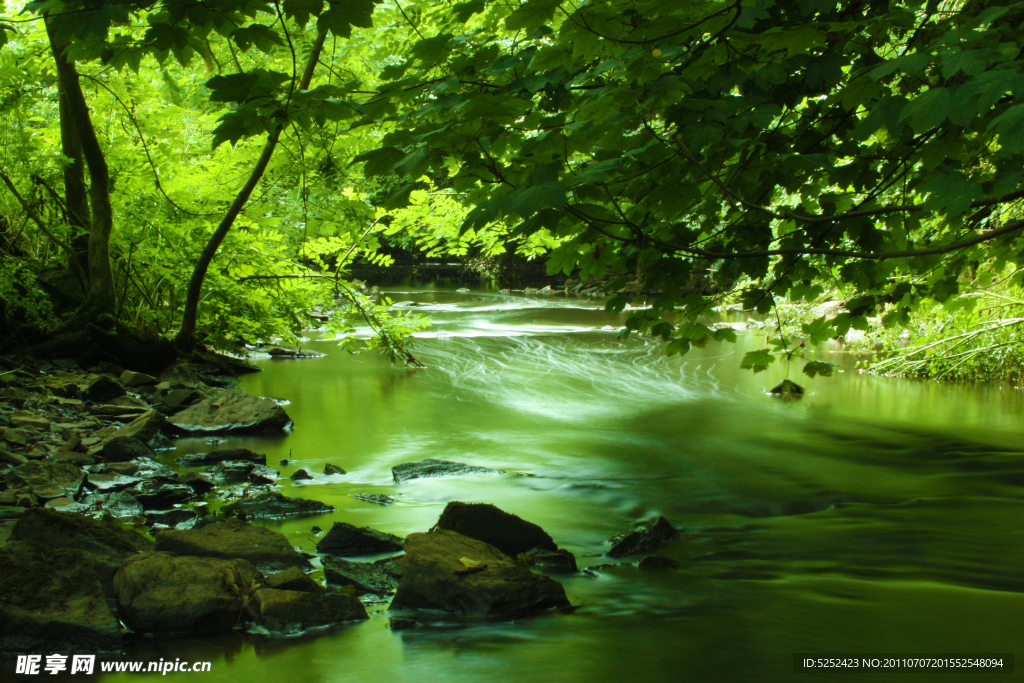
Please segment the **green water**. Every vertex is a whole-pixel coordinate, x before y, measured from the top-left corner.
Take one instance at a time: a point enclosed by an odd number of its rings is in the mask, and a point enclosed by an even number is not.
[[[397,301],[417,301],[436,322],[415,347],[427,369],[401,370],[372,355],[348,356],[326,341],[307,344],[330,355],[319,359],[260,362],[263,372],[243,379],[247,391],[290,401],[294,432],[278,439],[238,438],[227,443],[266,452],[271,465],[288,456],[297,462],[280,468],[286,477],[301,466],[317,473],[330,461],[349,473],[283,485],[287,494],[325,501],[338,509],[330,515],[267,524],[307,552],[316,544],[310,527],[344,521],[402,535],[430,528],[448,501],[489,502],[542,526],[585,567],[612,562],[614,567],[561,579],[577,612],[494,622],[452,620],[411,631],[389,632],[386,605],[372,607],[370,620],[312,637],[280,638],[240,635],[211,640],[148,642],[131,649],[136,659],[212,660],[212,673],[167,675],[165,680],[325,682],[360,681],[646,681],[1011,680],[1014,675],[947,672],[792,672],[793,652],[1024,652],[1024,406],[1024,392],[1009,387],[945,385],[874,378],[850,371],[805,382],[810,394],[800,401],[783,403],[763,393],[783,376],[781,368],[757,375],[738,369],[739,352],[759,347],[761,337],[745,335],[737,347],[713,345],[670,360],[652,342],[615,340],[621,318],[588,301],[422,291],[390,294]],[[677,571],[641,572],[630,562],[604,558],[609,536],[661,514],[688,533],[661,553],[682,563]],[[503,474],[392,483],[391,466],[437,457],[504,470]],[[386,508],[350,498],[355,492],[396,495],[398,503]],[[182,441],[178,453],[209,449],[203,440]],[[137,674],[102,678],[106,682],[141,679]]]

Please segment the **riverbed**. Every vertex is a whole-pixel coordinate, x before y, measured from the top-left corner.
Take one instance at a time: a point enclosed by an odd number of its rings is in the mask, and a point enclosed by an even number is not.
[[[616,338],[625,315],[605,312],[599,300],[397,288],[386,295],[434,320],[415,342],[424,369],[395,367],[375,353],[350,355],[329,340],[311,341],[302,346],[328,354],[321,358],[259,361],[262,372],[244,377],[241,389],[287,401],[295,430],[281,438],[229,438],[220,447],[242,446],[267,454],[268,464],[282,471],[285,494],[328,502],[337,512],[293,521],[256,521],[284,534],[301,550],[312,553],[318,538],[310,529],[341,521],[402,535],[430,529],[448,501],[488,502],[540,525],[593,572],[559,577],[577,610],[506,621],[441,620],[414,630],[390,632],[386,604],[371,606],[369,621],[292,639],[242,634],[217,639],[149,641],[131,646],[130,658],[212,661],[208,674],[168,674],[163,680],[322,682],[376,681],[471,682],[654,681],[1007,680],[1006,672],[793,672],[793,653],[996,653],[1020,650],[1024,614],[1024,391],[1003,385],[959,385],[879,378],[859,373],[844,353],[827,356],[843,370],[831,377],[808,379],[794,365],[788,375],[808,390],[801,400],[780,401],[765,392],[787,374],[781,364],[757,375],[738,367],[742,352],[762,347],[764,336],[747,332],[736,345],[710,344],[683,357],[666,357],[662,346],[650,340]],[[610,536],[662,515],[686,533],[660,553],[680,563],[679,570],[639,571],[633,558],[612,561],[604,555]],[[501,470],[502,474],[393,482],[391,466],[435,457]],[[192,438],[162,459],[211,448],[205,440]],[[387,494],[397,501],[386,507],[351,498],[351,494]],[[286,477],[301,467],[316,475],[294,483]],[[327,462],[348,470],[346,475],[321,475]],[[102,676],[104,682],[140,680],[139,674]]]

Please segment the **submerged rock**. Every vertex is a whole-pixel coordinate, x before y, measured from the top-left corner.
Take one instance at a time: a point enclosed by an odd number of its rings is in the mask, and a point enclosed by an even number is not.
[[[348,494],[352,497],[359,500],[385,506],[393,504],[395,500],[393,497],[381,494]]]
[[[417,478],[423,478],[453,476],[472,474],[496,474],[501,472],[495,470],[449,461],[434,459],[428,459],[415,463],[403,463],[392,468],[394,481],[398,483]]]
[[[32,653],[98,654],[119,651],[122,645],[120,626],[108,607],[99,578],[86,553],[79,549],[49,547],[39,542],[13,541],[0,548],[0,639],[0,654]],[[71,516],[66,513],[52,513]]]
[[[306,569],[312,568],[308,560],[294,549],[285,536],[266,528],[250,525],[237,519],[209,523],[198,529],[160,531],[156,539],[156,550],[182,555],[228,559],[244,559],[261,571],[266,573],[279,571],[291,567]]]
[[[278,492],[263,491],[255,493],[251,493],[237,502],[236,510],[251,517],[277,518],[315,515],[333,511],[335,508],[319,501],[298,498],[288,497]]]
[[[436,530],[428,533],[416,533],[408,536],[405,543],[406,555],[400,560],[403,576],[389,609],[426,609],[441,610],[461,615],[490,616],[507,616],[554,607],[567,608],[571,606],[560,583],[550,578],[531,572],[491,545],[447,530]]]
[[[325,555],[322,559],[326,581],[329,585],[352,586],[358,596],[369,593],[380,596],[394,594],[402,577],[402,567],[397,561],[400,557],[385,558],[374,562],[354,562]]]
[[[342,556],[357,556],[399,551],[403,549],[403,539],[397,536],[365,527],[359,528],[343,522],[335,522],[332,527],[316,546],[317,552]]]
[[[342,468],[329,463],[327,463],[324,468],[323,474],[328,475],[340,474],[343,475],[348,473]]]
[[[261,588],[254,593],[250,608],[257,623],[272,631],[292,632],[349,621],[368,619],[365,608],[355,596],[343,594],[318,594],[304,591],[282,590],[270,588]]]
[[[299,469],[290,476],[290,480],[305,480],[312,479],[312,475],[308,471],[304,469]]]
[[[234,484],[248,482],[259,484],[269,484],[275,482],[280,476],[279,472],[269,467],[242,460],[223,461],[206,472],[208,477],[218,484]]]
[[[436,528],[449,530],[490,544],[513,558],[534,548],[556,551],[557,547],[550,535],[537,525],[522,519],[515,515],[505,512],[493,505],[469,503],[455,501],[448,503],[437,522]]]
[[[654,551],[673,541],[677,540],[679,533],[664,517],[659,517],[654,524],[644,525],[632,531],[617,539],[613,539],[613,547],[606,553],[610,557],[621,557],[632,554]]]
[[[118,609],[124,623],[138,633],[165,634],[195,634],[229,632],[240,622],[243,612],[243,602],[263,578],[247,560],[173,555],[165,552],[154,552],[128,558],[114,577]],[[159,536],[176,532],[164,531]]]
[[[199,467],[213,465],[227,461],[246,461],[254,464],[267,465],[266,455],[254,452],[244,448],[217,450],[205,453],[188,454],[175,459],[178,465],[184,467]]]
[[[561,549],[556,551],[540,550],[535,549],[529,553],[531,562],[533,566],[540,570],[555,573],[574,573],[578,571],[576,560],[574,555],[567,550]]]
[[[638,568],[642,570],[655,570],[674,569],[679,567],[681,563],[666,557],[658,555],[653,555],[643,558],[638,564]]]
[[[785,397],[794,398],[802,397],[804,393],[804,389],[795,383],[787,379],[785,379],[780,382],[768,392],[773,395],[785,398]]]
[[[236,389],[223,389],[210,397],[175,414],[170,419],[171,425],[180,432],[199,434],[230,433],[249,433],[279,431],[291,424],[291,420],[283,408],[270,398],[258,397]]]

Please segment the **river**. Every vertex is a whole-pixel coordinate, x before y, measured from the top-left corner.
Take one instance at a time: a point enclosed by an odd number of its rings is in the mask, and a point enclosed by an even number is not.
[[[781,366],[756,375],[738,368],[740,353],[760,347],[763,337],[744,333],[738,345],[709,345],[679,359],[649,340],[616,340],[623,316],[606,312],[598,301],[433,290],[388,292],[434,320],[414,348],[427,368],[407,371],[369,353],[352,357],[327,341],[304,344],[327,354],[324,358],[259,362],[264,372],[244,377],[242,389],[288,401],[295,431],[280,438],[234,438],[223,444],[261,451],[286,477],[301,466],[318,474],[329,461],[349,473],[283,484],[286,494],[325,501],[338,509],[329,515],[266,524],[309,553],[318,539],[309,529],[339,520],[402,535],[431,528],[447,501],[488,502],[540,525],[585,566],[614,565],[561,579],[576,612],[493,622],[451,619],[413,630],[390,632],[385,604],[371,607],[371,619],[314,637],[276,638],[244,634],[216,639],[145,642],[131,647],[131,657],[213,661],[209,674],[168,674],[163,680],[322,682],[373,681],[547,683],[570,681],[798,681],[1007,680],[1007,673],[860,671],[793,673],[793,653],[991,653],[1016,651],[1024,631],[1024,391],[1000,385],[957,385],[878,378],[858,373],[842,353],[830,357],[847,371],[809,380],[794,366],[790,376],[809,390],[802,400],[783,402],[764,393],[784,375]],[[654,573],[604,556],[608,537],[662,514],[686,534],[661,552],[683,566]],[[446,459],[503,470],[504,474],[392,482],[391,466],[427,458]],[[392,494],[399,502],[387,508],[351,498],[356,493]],[[182,440],[176,454],[210,449],[203,440]],[[102,678],[103,682],[140,680],[136,673]]]

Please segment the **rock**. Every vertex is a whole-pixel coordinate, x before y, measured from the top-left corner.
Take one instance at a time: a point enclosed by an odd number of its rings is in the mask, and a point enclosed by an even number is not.
[[[540,527],[489,504],[471,504],[455,501],[447,504],[437,523],[436,528],[445,529],[490,544],[513,558],[534,548],[556,551],[557,547],[552,538]]]
[[[101,584],[110,592],[114,573],[125,558],[139,552],[152,550],[153,544],[137,532],[123,528],[111,519],[96,520],[84,515],[41,508],[26,510],[12,530],[11,539],[17,541],[31,541],[49,549],[62,548],[78,550],[86,553]]]
[[[266,528],[250,525],[236,518],[207,524],[199,529],[162,531],[156,538],[156,550],[177,554],[228,559],[245,559],[263,572],[275,572],[291,567],[312,568],[308,560],[294,549],[283,535]]]
[[[194,490],[190,487],[185,485],[156,480],[151,480],[142,482],[128,491],[147,510],[165,510],[185,503],[195,496]]]
[[[0,463],[5,464],[18,466],[26,463],[29,460],[25,456],[8,451],[4,449],[0,449]]]
[[[347,474],[346,470],[342,468],[329,463],[327,463],[324,468],[324,475],[333,475],[338,474],[342,475]]]
[[[103,465],[102,473],[117,474],[128,476],[136,474],[139,470],[139,464],[132,462],[120,462],[116,463],[107,463]]]
[[[545,550],[534,550],[529,553],[533,566],[540,570],[555,573],[574,573],[578,571],[576,560],[574,555],[563,548],[553,552]]]
[[[187,454],[176,459],[178,465],[184,467],[199,467],[213,465],[227,461],[247,461],[255,464],[266,465],[266,456],[243,448],[216,450],[206,453]]]
[[[94,494],[86,497],[83,502],[92,507],[101,509],[119,519],[126,520],[132,520],[143,515],[144,511],[142,504],[126,491],[121,491],[109,495],[99,494]]]
[[[64,497],[60,498],[54,498],[47,501],[43,507],[49,509],[66,513],[86,513],[88,510],[88,506],[82,503],[77,502],[71,498]]]
[[[126,370],[120,376],[120,382],[125,386],[132,388],[141,387],[147,385],[157,385],[158,379],[148,374]]]
[[[298,567],[291,567],[283,571],[267,576],[264,582],[264,586],[271,589],[307,592],[323,595],[325,591],[323,587]]]
[[[195,511],[189,508],[186,507],[167,510],[155,511],[150,511],[146,512],[145,525],[150,526],[157,524],[177,529],[190,529],[198,517]]]
[[[10,418],[11,424],[14,428],[30,427],[45,432],[50,430],[51,421],[43,416],[28,412],[19,411],[13,413]]]
[[[643,558],[638,564],[638,568],[642,570],[655,570],[674,569],[679,567],[681,563],[666,557],[658,555],[653,555]]]
[[[163,551],[133,556],[124,562],[114,579],[119,614],[126,625],[138,633],[159,634],[199,634],[229,632],[239,623],[243,612],[243,601],[263,577],[247,560],[173,555]],[[170,534],[191,532],[164,531],[157,538]]]
[[[610,557],[622,557],[627,555],[656,550],[673,541],[677,540],[678,532],[664,517],[660,517],[653,525],[644,525],[632,531],[617,539],[613,539],[613,547],[606,553]]]
[[[141,481],[139,478],[115,473],[101,473],[103,474],[89,473],[86,479],[86,486],[101,493],[112,493],[130,488],[136,485]]]
[[[427,459],[416,463],[406,463],[398,465],[392,468],[394,481],[398,483],[417,478],[452,476],[471,474],[496,474],[500,471],[453,462],[435,459]]]
[[[179,483],[186,485],[193,489],[197,494],[205,494],[215,488],[215,484],[206,479],[200,474],[196,472],[189,472],[178,476]]]
[[[389,620],[389,629],[393,631],[406,630],[415,628],[419,624],[415,619],[402,617],[391,617]]]
[[[113,407],[130,409],[137,412],[149,410],[151,406],[141,399],[131,395],[127,395],[115,398],[103,404],[103,407]]]
[[[470,293],[471,290],[467,288],[460,288],[455,291],[458,293]]]
[[[6,482],[9,487],[53,485],[59,487],[61,491],[72,497],[77,493],[83,480],[83,473],[79,468],[67,463],[39,460],[34,460],[18,466],[9,471],[6,476]]]
[[[354,562],[325,555],[322,560],[326,580],[329,585],[352,586],[358,596],[369,593],[380,596],[389,595],[395,592],[402,577],[402,570],[395,557],[387,558],[373,562]]]
[[[26,446],[28,443],[28,438],[26,434],[19,430],[6,427],[0,427],[0,439],[16,446]]]
[[[83,551],[71,548],[54,548],[31,542],[8,542],[0,551],[0,636],[0,654],[8,655],[25,652],[74,654],[79,653],[96,654],[120,651],[122,644],[120,625],[108,607],[96,571]],[[55,512],[50,514],[71,517],[75,515]]]
[[[273,518],[314,515],[332,511],[336,509],[319,501],[289,497],[277,492],[265,492],[251,493],[237,502],[236,510],[252,517]]]
[[[260,588],[253,596],[251,608],[256,622],[269,630],[283,632],[293,632],[348,621],[368,619],[365,608],[355,596],[342,594],[330,594],[320,595],[309,592]]]
[[[170,483],[176,483],[178,475],[175,471],[164,465],[149,457],[139,457],[130,462],[136,467],[135,475],[144,479],[154,479]]]
[[[352,497],[359,500],[385,506],[393,504],[395,500],[393,497],[381,494],[348,494]]]
[[[295,480],[305,480],[312,479],[312,475],[304,469],[299,469],[290,476],[290,479]]]
[[[239,460],[237,461],[223,461],[206,472],[207,476],[213,481],[219,484],[234,484],[248,482],[259,484],[272,484],[281,476],[278,471],[264,465],[258,465],[248,461]]]
[[[255,396],[239,390],[225,389],[204,400],[177,413],[170,418],[171,425],[178,430],[187,433],[245,433],[279,431],[291,424],[291,420],[283,408],[271,399]]]
[[[144,441],[136,437],[126,436],[114,436],[103,445],[101,454],[105,462],[124,462],[134,460],[139,457],[154,458],[156,454]]]
[[[503,617],[552,607],[569,608],[570,604],[561,585],[551,578],[531,572],[491,545],[447,530],[437,530],[427,533],[413,533],[405,541],[406,556],[399,561],[404,574],[389,609],[436,609],[463,615]]]
[[[162,414],[154,410],[149,410],[133,420],[133,421],[117,430],[111,438],[124,437],[134,437],[143,442],[147,442],[154,438],[160,430],[167,425],[167,420]]]
[[[795,383],[787,379],[785,379],[780,382],[767,393],[784,398],[798,398],[804,396],[804,389]]]
[[[342,556],[356,556],[400,551],[403,547],[403,539],[397,536],[372,529],[368,527],[359,528],[343,522],[335,522],[331,529],[317,544],[317,552]]]
[[[189,405],[201,399],[202,395],[197,391],[186,388],[180,388],[167,391],[160,399],[160,403],[166,406],[175,408]]]
[[[121,384],[112,378],[106,375],[99,375],[89,381],[83,392],[89,399],[101,403],[117,397],[126,395],[126,390]]]
[[[154,451],[172,450],[176,447],[172,441],[162,434],[157,434],[146,443]]]

